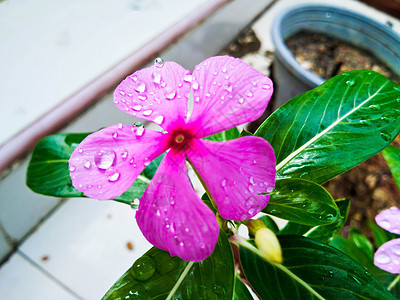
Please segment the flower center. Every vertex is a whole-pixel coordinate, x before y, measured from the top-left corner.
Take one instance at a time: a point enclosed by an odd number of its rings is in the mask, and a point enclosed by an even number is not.
[[[170,147],[175,149],[176,150],[181,151],[185,151],[189,145],[191,140],[192,140],[193,136],[189,130],[183,130],[185,129],[181,130],[178,130],[171,132],[170,137]]]

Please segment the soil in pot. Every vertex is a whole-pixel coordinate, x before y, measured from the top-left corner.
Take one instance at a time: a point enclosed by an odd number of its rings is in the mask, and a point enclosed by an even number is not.
[[[352,202],[348,220],[342,234],[346,235],[350,226],[354,226],[369,236],[370,232],[367,225],[369,220],[373,221],[378,212],[389,207],[400,205],[400,195],[386,162],[381,154],[378,154],[356,167],[324,184],[325,188],[331,193],[334,199],[349,198]],[[373,69],[394,81],[400,84],[400,78],[371,54],[357,49],[352,46],[322,35],[316,36],[312,34],[307,34],[303,37],[299,34],[286,42],[301,62],[312,61],[307,63],[312,71],[327,79],[339,73],[354,69]],[[258,51],[260,46],[257,36],[250,28],[224,49],[221,54],[241,57],[249,53]],[[253,125],[246,128],[253,132],[263,120],[259,120]],[[400,135],[392,144],[400,148]],[[268,58],[272,53],[265,53]],[[264,118],[268,117],[269,111]]]
[[[344,72],[359,69],[368,69],[380,73],[389,79],[400,85],[400,77],[371,53],[360,49],[340,40],[322,34],[302,31],[284,41],[289,49],[294,55],[302,67],[310,70],[325,79],[328,79]]]

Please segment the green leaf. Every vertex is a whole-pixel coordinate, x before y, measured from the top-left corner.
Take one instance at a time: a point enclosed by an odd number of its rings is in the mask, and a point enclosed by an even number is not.
[[[370,241],[357,229],[351,226],[348,239],[350,240],[369,257],[371,261],[373,261],[374,253],[374,248]]]
[[[318,183],[322,183],[355,166],[384,149],[396,137],[400,129],[400,119],[398,115],[400,111],[400,87],[376,72],[365,70],[357,70],[338,75],[316,88],[292,99],[272,114],[260,127],[255,134],[266,139],[274,148],[277,160],[277,178],[304,178]]]
[[[246,286],[240,279],[238,276],[235,276],[235,286],[234,291],[233,300],[253,300],[253,298]]]
[[[262,221],[267,227],[268,228],[275,233],[275,234],[279,232],[279,228],[277,224],[275,222],[270,216],[266,215],[263,216],[258,219]]]
[[[400,149],[394,146],[389,145],[389,146],[385,148],[382,152],[383,155],[390,169],[397,186],[400,192]]]
[[[359,243],[361,242],[353,238],[346,239],[342,236],[338,236],[332,240],[331,245],[332,246],[340,250],[355,260],[360,264],[366,268],[374,277],[378,279],[381,284],[390,290],[391,294],[398,300],[400,297],[400,283],[397,275],[385,271],[379,268],[374,265],[373,257],[371,257],[370,249],[366,251],[364,243]],[[371,246],[367,246],[368,248]]]
[[[73,187],[68,167],[68,161],[73,151],[79,144],[89,133],[68,133],[64,134],[58,134],[46,137],[37,144],[33,151],[31,159],[28,167],[26,181],[27,186],[33,191],[37,193],[57,197],[87,197],[81,192]],[[132,186],[125,193],[113,200],[129,204],[136,198],[140,198],[155,172],[164,155],[162,155],[148,165]]]
[[[247,136],[252,136],[254,135],[250,132],[244,129],[240,132],[240,137]]]
[[[213,141],[225,141],[235,139],[239,137],[239,132],[237,128],[235,127],[234,127],[230,129],[213,135],[208,137],[205,137],[205,139]]]
[[[270,200],[263,212],[297,223],[311,226],[331,224],[338,220],[340,213],[338,208],[330,194],[321,186],[313,182],[295,178],[293,179],[278,179],[276,182],[274,191],[270,193]]]
[[[153,247],[149,251],[136,261],[130,269],[122,275],[106,294],[103,299],[117,300],[128,299],[134,297],[141,299],[232,299],[234,287],[234,263],[232,251],[228,239],[224,233],[220,231],[219,239],[212,255],[205,260],[197,263],[185,261],[177,257],[171,257],[168,252]]]
[[[374,242],[376,247],[380,247],[380,246],[388,241],[393,239],[400,238],[400,235],[387,231],[379,226],[374,222],[369,220],[368,225],[371,228],[374,240]]]
[[[344,299],[394,299],[388,291],[373,276],[354,260],[332,247],[304,237],[290,235],[278,236],[282,247],[284,261],[283,265],[272,264],[264,260],[250,250],[240,247],[240,258],[245,275],[247,279],[259,296],[263,299]]]

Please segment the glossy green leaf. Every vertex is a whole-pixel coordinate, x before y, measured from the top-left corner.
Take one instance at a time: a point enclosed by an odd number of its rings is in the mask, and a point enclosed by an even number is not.
[[[205,260],[197,263],[185,261],[177,257],[171,257],[168,252],[153,247],[143,256],[136,261],[133,265],[111,288],[103,298],[112,300],[136,298],[145,300],[166,299],[232,299],[234,287],[234,264],[232,251],[228,239],[224,233],[220,232],[219,239],[212,255]]]
[[[89,133],[67,133],[65,134],[58,134],[47,137],[40,141],[33,150],[32,156],[28,167],[26,181],[27,186],[36,193],[58,197],[85,197],[82,193],[73,187],[68,167],[68,160],[73,151],[79,144]],[[129,189],[123,194],[114,200],[130,204],[135,198],[140,198],[155,172],[163,156],[162,155],[151,163],[143,172]]]
[[[400,110],[400,87],[376,72],[365,70],[357,70],[338,75],[316,88],[292,99],[272,114],[260,127],[255,134],[266,139],[274,148],[277,160],[277,178],[304,178],[318,183],[322,183],[345,171],[350,169],[382,150],[393,140],[400,130],[400,121],[398,117]]]
[[[365,243],[369,243],[366,241],[367,237],[361,238],[364,242],[360,242],[360,235],[356,237],[355,236],[353,231],[353,237],[346,239],[341,236],[336,236],[332,241],[330,245],[340,250],[355,260],[360,264],[366,268],[373,276],[379,280],[383,286],[387,288],[396,299],[400,298],[400,284],[398,276],[385,271],[379,268],[374,265],[373,257],[371,256],[370,249],[367,250],[365,247]],[[366,248],[371,248],[368,244]]]
[[[282,234],[292,234],[303,235],[316,241],[324,243],[329,243],[341,230],[346,222],[350,206],[350,201],[347,199],[340,199],[335,201],[335,202],[339,209],[340,213],[340,218],[335,222],[331,224],[322,226],[316,226],[314,227],[290,222],[279,232]]]
[[[237,128],[235,127],[234,127],[230,129],[213,135],[205,138],[205,139],[215,141],[225,141],[235,139],[239,137],[239,132]]]
[[[389,167],[399,190],[400,192],[400,149],[394,146],[389,145],[389,146],[385,148],[382,152],[383,155]]]
[[[374,248],[370,241],[357,229],[353,227],[351,227],[349,232],[349,236],[348,239],[353,241],[354,244],[360,249],[369,257],[371,261],[373,261],[374,253]]]
[[[275,188],[270,194],[270,199],[268,204],[263,211],[264,212],[296,223],[313,226],[330,224],[336,222],[340,216],[340,213],[338,208],[330,194],[321,186],[315,183],[306,180],[294,178],[295,179],[280,179],[276,180]]]
[[[246,278],[258,294],[263,300],[268,299],[340,299],[394,299],[388,291],[367,271],[355,261],[333,247],[299,236],[284,235],[279,237],[283,252],[284,265],[277,265],[267,262],[249,250],[241,247],[240,252],[240,258]]]
[[[238,276],[235,276],[235,286],[234,291],[233,300],[253,300],[253,298],[246,286],[240,279]]]
[[[266,215],[263,216],[258,219],[262,221],[267,227],[268,228],[275,233],[275,234],[279,232],[279,228],[277,224],[275,222],[270,216]]]

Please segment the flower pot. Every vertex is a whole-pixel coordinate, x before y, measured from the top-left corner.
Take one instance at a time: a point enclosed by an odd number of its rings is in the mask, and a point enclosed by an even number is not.
[[[348,43],[361,49],[368,51],[385,64],[395,73],[400,75],[400,35],[395,32],[389,27],[382,24],[370,18],[346,9],[334,6],[318,4],[304,4],[286,8],[277,15],[272,25],[272,40],[275,46],[275,57],[273,67],[273,78],[277,84],[274,108],[281,106],[288,100],[323,83],[326,80],[300,65],[285,43],[286,39],[302,31],[307,31],[326,35]]]

